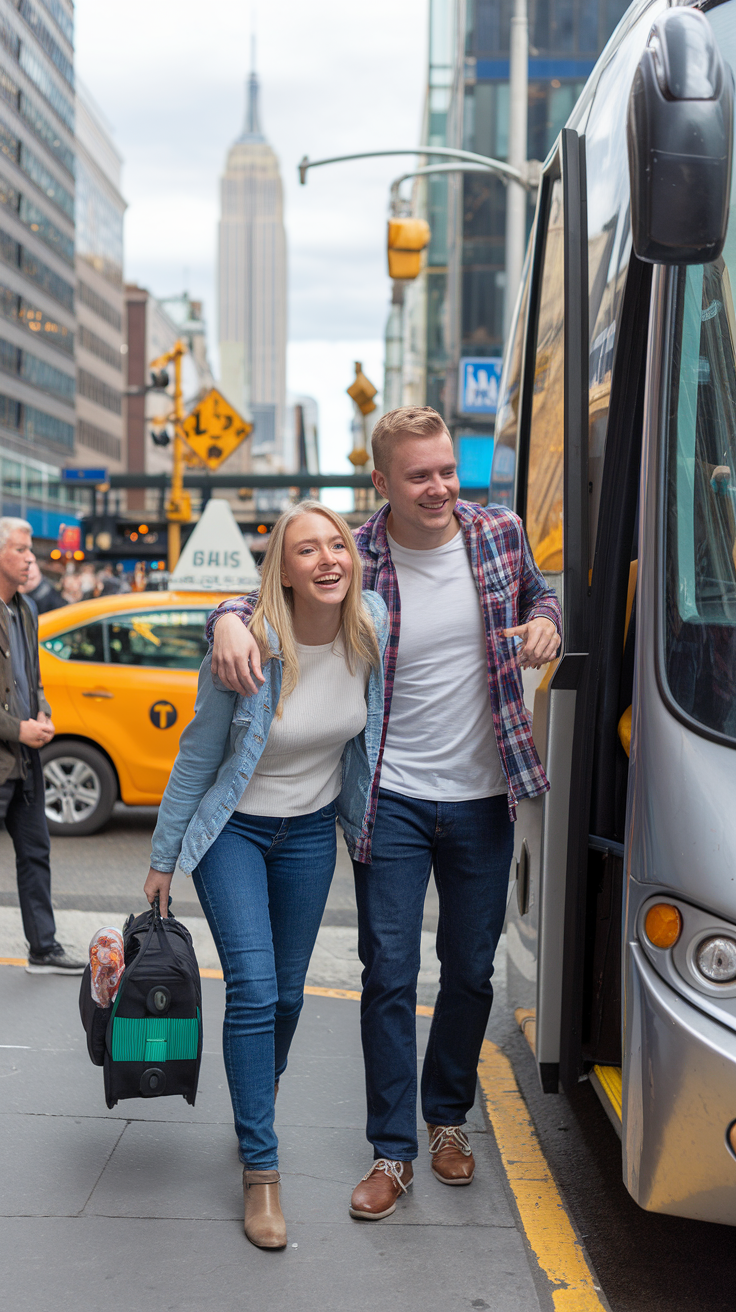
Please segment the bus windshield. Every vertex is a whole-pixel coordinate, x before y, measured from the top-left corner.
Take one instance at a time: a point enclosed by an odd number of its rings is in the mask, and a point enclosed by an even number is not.
[[[729,229],[723,256],[711,264],[679,269],[677,286],[665,482],[666,516],[666,589],[665,658],[668,683],[675,700],[686,713],[706,729],[736,741],[736,314],[732,290],[736,283],[736,196],[732,190]],[[725,59],[736,71],[736,3],[728,3],[708,13]]]

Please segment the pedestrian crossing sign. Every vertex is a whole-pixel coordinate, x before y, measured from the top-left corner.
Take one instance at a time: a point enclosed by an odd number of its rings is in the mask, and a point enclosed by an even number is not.
[[[182,434],[189,447],[209,469],[216,470],[237,448],[252,431],[253,425],[244,420],[216,388],[212,388],[184,420],[182,426]]]

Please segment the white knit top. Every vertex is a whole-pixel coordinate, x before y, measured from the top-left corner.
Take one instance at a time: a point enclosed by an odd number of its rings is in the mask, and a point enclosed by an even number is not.
[[[339,795],[342,779],[342,753],[347,742],[363,730],[367,717],[366,688],[368,672],[364,665],[352,676],[346,662],[341,633],[334,643],[316,646],[298,644],[299,678],[295,689],[285,701],[281,718],[273,720],[264,750],[236,809],[247,814],[276,817],[307,815],[326,806]]]

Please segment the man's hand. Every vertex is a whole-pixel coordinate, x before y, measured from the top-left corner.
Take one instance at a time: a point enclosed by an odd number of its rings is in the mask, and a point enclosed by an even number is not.
[[[41,712],[36,720],[31,719],[22,721],[20,725],[19,741],[23,744],[33,748],[41,748],[51,741],[55,732],[54,726],[50,719]]]
[[[168,918],[168,899],[173,874],[158,871],[150,867],[144,886],[144,894],[152,906],[156,895],[158,893],[161,917]]]
[[[541,617],[531,620],[526,624],[504,630],[502,635],[508,638],[519,637],[522,641],[516,653],[518,662],[522,669],[529,668],[539,668],[554,659],[560,646],[561,639],[553,622],[547,618]]]
[[[258,684],[263,684],[264,678],[261,667],[260,651],[257,642],[237,615],[224,613],[215,625],[211,669],[213,675],[218,677],[225,687],[246,696],[254,696],[258,691]]]

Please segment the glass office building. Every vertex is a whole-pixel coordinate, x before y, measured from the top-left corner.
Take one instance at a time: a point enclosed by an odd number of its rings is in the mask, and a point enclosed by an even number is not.
[[[72,0],[0,0],[0,502],[3,514],[21,515],[30,521],[37,537],[55,538],[61,522],[73,522],[75,493],[61,484],[60,469],[73,461],[75,446],[75,329],[74,222],[75,188],[73,9]]]
[[[445,174],[417,181],[414,191],[415,212],[426,215],[432,232],[425,273],[406,292],[402,392],[404,404],[429,404],[441,411],[455,435],[492,432],[492,416],[464,413],[457,383],[460,359],[493,359],[502,355],[505,290],[505,185],[489,174]],[[507,159],[509,119],[509,37],[513,0],[430,0],[430,53],[423,144],[455,146],[503,160]],[[529,34],[528,158],[543,161],[567,118],[607,40],[628,5],[627,0],[528,0]]]

